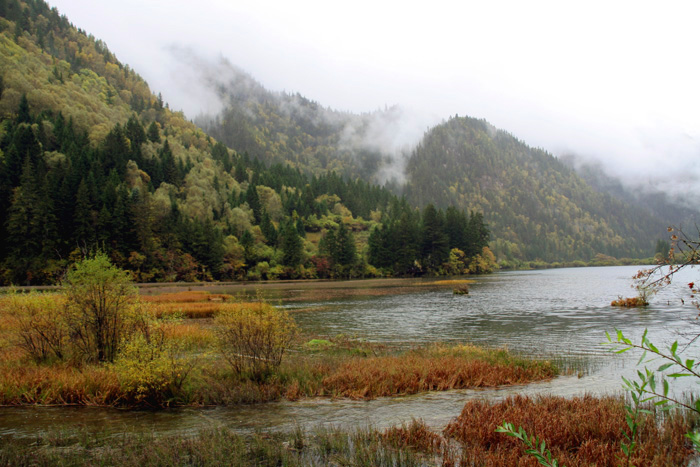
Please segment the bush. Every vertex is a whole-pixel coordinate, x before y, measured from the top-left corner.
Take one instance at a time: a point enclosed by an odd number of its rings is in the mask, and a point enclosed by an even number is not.
[[[296,334],[296,325],[294,321],[285,311],[277,309],[266,303],[252,303],[238,309],[225,309],[215,318],[216,332],[219,350],[223,356],[230,364],[235,372],[239,374],[248,374],[253,379],[262,380],[280,365],[284,352]]]
[[[136,290],[132,283],[129,273],[113,265],[105,254],[100,253],[77,262],[67,274],[63,285],[67,302],[67,322],[75,345],[87,360],[113,361],[119,344],[124,336],[129,322],[129,314],[133,307]]]
[[[167,406],[177,396],[194,365],[194,360],[184,357],[177,344],[170,339],[166,339],[164,332],[164,322],[152,323],[146,333],[135,333],[129,340],[124,342],[114,364],[114,368],[127,403],[133,404],[155,406]]]
[[[52,360],[63,360],[67,355],[67,347],[68,329],[65,323],[64,314],[64,306],[65,300],[58,294],[43,294],[34,292],[27,294],[12,292],[4,299],[9,318],[14,322],[12,326],[14,343],[26,352],[35,362],[40,363]]]

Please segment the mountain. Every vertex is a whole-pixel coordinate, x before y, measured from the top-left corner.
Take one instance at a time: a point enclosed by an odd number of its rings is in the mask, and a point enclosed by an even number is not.
[[[642,186],[632,188],[616,178],[607,174],[600,163],[588,161],[571,154],[561,157],[562,162],[573,169],[590,185],[599,192],[608,194],[631,205],[641,208],[661,220],[664,224],[690,228],[700,222],[700,214],[695,208],[691,207],[691,200],[679,199],[652,187]]]
[[[132,69],[118,61],[103,42],[85,34],[41,0],[0,0],[0,275],[0,283],[32,285],[58,282],[73,261],[98,250],[106,252],[115,264],[130,271],[136,281],[177,281],[379,276],[389,274],[433,274],[487,271],[493,262],[487,247],[488,231],[480,215],[469,215],[453,208],[446,213],[427,205],[423,214],[385,188],[333,172],[351,173],[363,167],[362,152],[353,147],[337,158],[331,150],[324,170],[322,155],[326,148],[341,151],[343,142],[371,135],[358,124],[371,117],[346,115],[321,108],[299,96],[276,96],[292,110],[272,116],[264,94],[250,85],[251,106],[239,109],[250,121],[245,132],[236,133],[237,151],[214,139],[150,91],[145,81]],[[316,115],[337,119],[337,125],[324,127]],[[410,233],[399,246],[391,232]],[[402,247],[400,258],[385,254]],[[304,128],[292,133],[302,119],[308,119]],[[254,118],[255,112],[269,119],[261,122]]]
[[[411,142],[405,135],[406,116],[400,107],[396,106],[361,115],[332,110],[300,95],[269,91],[247,73],[225,61],[216,64],[216,70],[204,73],[209,86],[215,89],[225,107],[218,115],[200,115],[194,121],[213,137],[238,151],[263,160],[268,164],[283,163],[312,174],[318,174],[333,171],[344,177],[361,178],[370,182],[385,182],[402,175],[394,172],[393,164],[408,154]]]
[[[443,209],[452,204],[462,209],[482,212],[493,233],[491,247],[500,260],[513,262],[539,260],[550,262],[580,260],[589,261],[598,254],[639,258],[653,256],[656,240],[666,237],[665,228],[670,220],[663,203],[656,213],[640,204],[617,198],[613,192],[598,189],[592,186],[573,169],[544,151],[529,147],[525,143],[481,120],[470,118],[454,118],[427,131],[417,147],[375,144],[368,146],[367,141],[379,141],[401,127],[402,111],[396,107],[364,116],[332,111],[299,96],[267,91],[250,76],[234,68],[228,81],[220,81],[218,88],[226,106],[219,116],[197,119],[204,129],[238,151],[245,151],[268,163],[283,161],[308,173],[321,173],[332,169],[346,176],[374,182],[387,180],[386,174],[401,172],[392,180],[404,182],[390,185],[395,192],[404,194],[413,205],[419,207],[431,203]]]
[[[647,210],[621,201],[610,194],[597,191],[572,169],[550,154],[540,149],[531,148],[508,133],[497,129],[483,120],[465,117],[455,117],[429,131],[410,157],[407,166],[406,196],[415,204],[430,202],[440,206],[453,205],[483,212],[496,237],[491,247],[496,255],[521,259],[537,258],[546,261],[587,260],[599,253],[616,257],[647,257],[653,254],[656,240],[664,237],[666,223]]]

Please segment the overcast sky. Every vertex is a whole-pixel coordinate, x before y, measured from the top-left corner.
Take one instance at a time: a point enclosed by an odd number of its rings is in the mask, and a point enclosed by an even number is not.
[[[186,69],[171,51],[188,47],[208,61],[224,58],[244,69],[270,90],[296,92],[334,109],[366,112],[397,103],[415,116],[416,140],[428,126],[456,114],[484,118],[534,147],[543,147],[557,156],[570,152],[604,161],[614,172],[643,180],[648,177],[681,188],[699,188],[700,160],[700,1],[562,1],[482,0],[417,2],[369,0],[342,1],[322,0],[269,1],[261,0],[119,0],[56,0],[50,1],[78,27],[104,41],[122,62],[130,65],[175,109],[183,109],[189,118],[219,109],[214,99],[194,83],[196,74]]]

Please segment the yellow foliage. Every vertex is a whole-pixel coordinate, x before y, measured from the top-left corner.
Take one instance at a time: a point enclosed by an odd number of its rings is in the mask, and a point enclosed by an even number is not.
[[[262,379],[280,365],[284,352],[296,334],[297,330],[295,322],[286,311],[277,309],[266,303],[249,303],[234,307],[228,307],[220,312],[215,319],[216,331],[219,351],[228,362],[236,373],[248,373],[253,379]]]
[[[175,395],[182,385],[189,373],[193,365],[193,361],[183,356],[174,340],[166,340],[162,329],[153,329],[149,335],[138,333],[122,345],[118,357],[113,365],[113,369],[117,375],[124,397],[130,403],[153,405],[166,405],[168,399]]]

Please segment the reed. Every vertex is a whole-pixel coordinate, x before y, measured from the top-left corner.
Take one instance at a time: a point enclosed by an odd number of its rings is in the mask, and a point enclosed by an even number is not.
[[[145,305],[148,311],[158,318],[177,316],[192,319],[197,319],[212,318],[218,314],[227,311],[238,312],[244,309],[252,309],[257,310],[266,305],[261,302],[251,302],[235,303],[223,301],[219,302],[215,301],[206,301],[204,302],[147,302]]]
[[[458,356],[424,356],[409,353],[401,356],[372,357],[364,359],[355,359],[345,362],[323,380],[324,391],[335,396],[363,399],[394,395],[411,394],[424,391],[440,391],[454,389],[489,387],[512,384],[521,384],[537,380],[547,379],[556,375],[556,368],[546,363],[518,366],[490,362],[482,359],[471,359]]]
[[[128,433],[118,436],[111,436],[107,433],[52,433],[29,439],[0,438],[0,465],[26,466],[43,465],[77,466],[90,465],[138,465],[143,467],[168,465],[227,466],[274,465],[297,466],[357,465],[370,466],[426,466],[425,456],[416,453],[410,449],[397,449],[388,444],[377,430],[367,428],[350,431],[335,429],[321,429],[310,432],[295,430],[289,433],[270,433],[247,435],[240,435],[221,427],[186,435],[162,436]]]
[[[629,429],[625,420],[624,402],[621,398],[584,396],[569,399],[545,395],[534,399],[521,396],[514,396],[493,405],[483,401],[471,401],[466,404],[458,418],[447,426],[443,433],[445,437],[457,440],[462,446],[462,461],[468,465],[537,465],[535,458],[527,458],[519,441],[494,430],[505,421],[523,427],[528,434],[545,441],[554,458],[562,465],[581,465],[614,466],[623,463],[621,445],[625,438],[623,433]],[[643,417],[637,447],[631,460],[633,465],[658,466],[684,465],[693,453],[682,435],[689,430],[689,421],[681,416],[657,418],[652,414]]]
[[[235,297],[225,294],[212,294],[206,291],[181,291],[183,292],[166,293],[155,295],[140,295],[140,301],[147,303],[184,303],[207,302],[220,302],[233,301]]]
[[[44,366],[28,364],[30,365],[3,366],[0,381],[0,405],[113,405],[118,403],[121,394],[121,390],[118,379],[115,373],[106,367],[90,366],[78,369],[66,364],[60,365]]]

